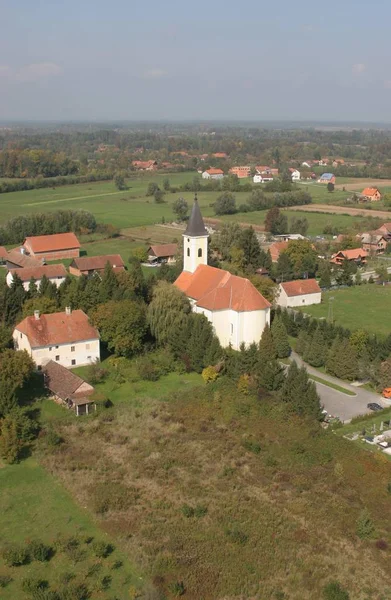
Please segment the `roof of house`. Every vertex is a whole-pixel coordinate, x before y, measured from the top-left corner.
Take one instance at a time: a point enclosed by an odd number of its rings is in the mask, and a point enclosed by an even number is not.
[[[37,267],[42,266],[42,261],[26,255],[27,254],[22,254],[19,250],[15,249],[9,252],[6,259],[8,262],[23,268],[24,267]]]
[[[195,196],[191,214],[187,224],[187,227],[183,235],[188,236],[195,237],[208,235],[207,231],[205,227],[204,223],[199,206],[197,196]]]
[[[231,309],[237,312],[246,312],[268,309],[271,305],[260,293],[248,279],[233,275],[227,271],[206,265],[199,265],[194,273],[183,271],[174,284],[180,289],[189,297],[195,300],[197,305],[211,311],[215,311]]]
[[[301,295],[312,294],[322,292],[316,280],[314,279],[305,279],[303,280],[298,280],[280,283],[280,285],[284,290],[288,297]]]
[[[94,391],[94,388],[88,384],[80,377],[58,363],[50,360],[42,368],[45,378],[45,385],[50,391],[63,400],[74,399],[91,395]],[[84,383],[83,392],[78,394],[77,391]]]
[[[335,177],[335,175],[331,173],[325,173],[321,175],[320,179],[330,180]]]
[[[228,155],[224,152],[216,152],[218,153],[213,153],[213,156],[217,158],[226,158]]]
[[[124,268],[124,262],[119,254],[115,254],[113,255],[106,255],[90,257],[80,257],[73,259],[73,260],[70,266],[75,267],[81,271],[86,271],[101,270],[105,268],[107,262],[114,268]]]
[[[352,260],[362,257],[366,257],[369,253],[367,251],[361,248],[358,248],[354,249],[341,250],[334,256],[337,256],[342,255],[345,259]]]
[[[373,196],[380,193],[378,189],[375,187],[368,187],[364,189],[362,193],[363,196]]]
[[[154,160],[144,161],[135,160],[131,163],[135,166],[142,168],[148,168],[157,164],[158,163]]]
[[[384,230],[384,228],[387,232],[391,232],[391,222],[385,222],[387,223],[383,223],[379,229],[380,230]]]
[[[386,241],[382,233],[376,232],[365,232],[360,236],[361,238],[362,243],[369,244],[378,244],[382,239]]]
[[[68,249],[80,248],[81,244],[73,232],[67,232],[69,233],[64,233],[49,235],[27,237],[24,244],[28,243],[31,249],[35,253],[57,251]]]
[[[32,348],[50,346],[95,339],[99,339],[99,332],[91,325],[87,316],[82,310],[76,310],[68,314],[64,312],[40,315],[38,319],[33,316],[26,317],[25,319],[16,325],[16,330],[26,335]]]
[[[166,257],[171,256],[175,256],[177,252],[178,244],[174,243],[172,244],[163,244],[150,246],[149,251],[150,252],[151,252],[158,258]]]
[[[288,248],[288,241],[282,241],[280,242],[274,242],[269,248],[272,258],[278,258],[281,252],[282,252]]]
[[[205,171],[210,175],[224,174],[223,170],[216,168],[211,168]]]
[[[60,263],[61,264],[44,265],[36,267],[30,267],[14,269],[9,269],[12,274],[16,273],[23,282],[29,281],[33,278],[35,280],[41,280],[44,274],[48,279],[59,277],[67,277],[67,272],[64,265]]]
[[[8,253],[5,247],[1,246],[0,247],[0,258],[6,258],[8,257]]]

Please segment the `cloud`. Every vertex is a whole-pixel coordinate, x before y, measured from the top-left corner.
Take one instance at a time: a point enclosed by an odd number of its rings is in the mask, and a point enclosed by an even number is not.
[[[23,82],[35,82],[46,78],[60,75],[62,72],[62,68],[55,63],[49,62],[43,62],[41,63],[35,63],[16,68],[13,68],[7,65],[0,65],[0,77],[5,78],[14,83]]]
[[[362,63],[357,63],[352,66],[352,73],[355,75],[359,75],[366,71],[366,65]]]
[[[148,70],[143,73],[143,78],[148,79],[159,79],[164,77],[168,74],[165,70],[156,68],[154,69]]]

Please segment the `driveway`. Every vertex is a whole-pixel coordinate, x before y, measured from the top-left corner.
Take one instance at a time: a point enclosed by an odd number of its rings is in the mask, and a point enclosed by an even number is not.
[[[353,396],[347,395],[323,384],[315,382],[318,393],[322,404],[329,414],[336,416],[343,422],[348,422],[354,417],[372,412],[367,408],[367,404],[371,402],[375,402],[381,405],[385,406],[381,397],[377,394],[369,391],[360,387],[353,386],[343,381],[319,371],[305,363],[298,354],[292,351],[291,358],[297,362],[299,366],[304,365],[310,375],[312,374],[354,392],[357,395]]]

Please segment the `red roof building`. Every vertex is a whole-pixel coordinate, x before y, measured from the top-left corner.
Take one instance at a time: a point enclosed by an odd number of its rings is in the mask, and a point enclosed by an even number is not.
[[[55,260],[79,257],[81,244],[74,233],[70,232],[68,233],[64,233],[49,235],[27,237],[23,245],[26,252],[33,258],[39,258],[47,260]]]
[[[272,262],[277,262],[281,253],[281,252],[285,251],[288,247],[288,241],[284,241],[282,242],[274,242],[269,248],[272,260]]]
[[[134,160],[133,162],[132,160],[132,164],[136,169],[150,171],[157,170],[157,161],[153,160],[145,161]]]
[[[91,257],[80,257],[73,260],[69,267],[69,272],[73,275],[80,277],[81,275],[90,276],[95,273],[102,274],[108,262],[114,271],[121,271],[125,270],[125,266],[120,254],[115,255],[107,255]]]
[[[248,166],[235,166],[237,167],[232,167],[229,171],[230,175],[231,174],[237,175],[238,178],[245,178],[250,177],[251,173],[251,168]]]
[[[330,262],[337,265],[341,265],[344,261],[344,260],[353,261],[359,264],[365,264],[368,253],[367,251],[361,248],[342,250],[332,256]]]
[[[321,302],[321,289],[315,279],[305,279],[301,280],[297,280],[279,283],[279,294],[277,302],[278,305],[284,307],[295,307],[307,305],[317,304]]]

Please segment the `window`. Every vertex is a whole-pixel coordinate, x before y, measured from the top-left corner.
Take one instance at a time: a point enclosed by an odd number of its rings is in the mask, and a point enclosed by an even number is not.
[[[56,361],[59,361],[60,360],[60,356],[58,355],[56,355],[55,358]]]
[[[49,347],[49,351],[52,351],[52,347]]]
[[[302,303],[305,303],[305,299],[304,300],[303,298]]]
[[[74,359],[72,359],[71,363],[72,365],[76,365],[76,360]]]
[[[22,339],[23,338],[23,334],[21,332],[20,334],[20,338]]]
[[[42,366],[40,365],[38,365],[37,368],[38,371],[41,371],[42,370]]]
[[[89,350],[90,348],[90,344],[86,344],[86,350]]]
[[[58,345],[54,347],[57,349],[60,347]]]
[[[71,346],[71,352],[75,352],[75,346]]]
[[[231,335],[233,335],[233,323],[230,324],[231,330]]]
[[[187,256],[190,257],[190,250],[188,247],[187,252]]]
[[[198,250],[198,257],[202,257],[202,250],[200,247]]]

